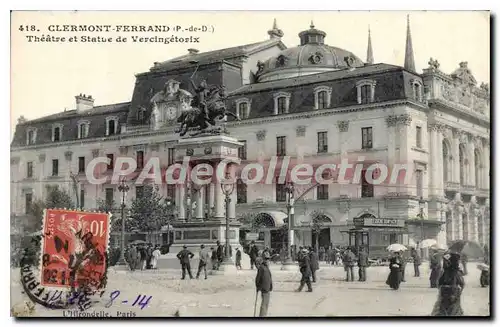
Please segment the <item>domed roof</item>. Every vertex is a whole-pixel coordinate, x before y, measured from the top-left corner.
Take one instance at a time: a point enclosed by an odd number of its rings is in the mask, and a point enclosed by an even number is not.
[[[310,29],[299,33],[301,44],[295,47],[286,49],[282,51],[276,56],[272,57],[266,61],[259,63],[259,70],[257,73],[258,81],[261,82],[312,74],[342,69],[360,67],[364,66],[363,62],[351,52],[343,49],[324,44],[325,32],[314,28],[314,25],[311,23]]]

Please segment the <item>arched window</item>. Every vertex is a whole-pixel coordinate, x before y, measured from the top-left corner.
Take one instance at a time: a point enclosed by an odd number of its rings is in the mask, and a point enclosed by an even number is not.
[[[322,109],[327,108],[327,92],[325,91],[321,91],[319,92],[318,93],[318,109]]]
[[[465,185],[466,183],[466,176],[465,157],[465,146],[464,144],[460,144],[459,147],[459,156],[460,176],[460,183],[461,185]]]
[[[478,149],[475,149],[474,152],[474,162],[475,180],[475,184],[476,188],[478,188],[482,187],[481,183],[482,163],[481,165],[480,153]]]
[[[445,139],[442,142],[442,149],[443,165],[443,169],[442,173],[443,177],[443,183],[445,184],[449,179],[449,167],[451,167],[449,160],[450,153],[448,144]]]

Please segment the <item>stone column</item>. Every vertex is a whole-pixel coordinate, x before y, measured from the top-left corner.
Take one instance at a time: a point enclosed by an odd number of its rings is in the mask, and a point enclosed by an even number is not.
[[[214,218],[221,220],[224,219],[225,207],[225,203],[224,194],[223,194],[220,181],[216,180],[214,183],[214,208],[215,206],[214,213]]]
[[[470,221],[471,225],[472,237],[470,239],[477,242],[478,240],[479,229],[478,222],[479,217],[478,216],[477,202],[476,196],[472,196],[470,202],[471,200],[470,211],[469,209],[471,219]]]
[[[410,155],[410,150],[411,146],[409,143],[409,139],[408,134],[411,129],[410,126],[411,126],[412,118],[410,114],[403,114],[398,116],[397,121],[397,132],[396,136],[399,140],[399,164],[408,164],[410,172],[413,174],[414,170],[413,163],[409,161]],[[404,182],[399,184],[399,192],[405,194],[409,194],[412,190]]]
[[[489,141],[485,140],[484,142],[483,153],[483,170],[482,168],[483,174],[483,188],[485,189],[489,189],[489,184],[490,178],[489,173],[490,175],[490,152],[491,150]]]
[[[214,195],[215,190],[214,186],[214,182],[213,182],[208,185],[207,185],[208,199],[208,207],[209,217],[212,213],[212,208],[214,208],[215,202],[214,203],[215,199]]]
[[[436,190],[436,194],[440,197],[444,197],[445,193],[444,192],[444,186],[445,188],[443,177],[444,164],[443,159],[443,133],[442,135],[443,126],[438,126],[436,133],[436,140],[437,156],[436,160],[437,166],[436,183],[435,181]]]
[[[397,140],[396,135],[396,131],[397,115],[390,115],[386,117],[386,122],[388,137],[388,149],[387,162],[389,170],[389,179],[391,175],[394,168],[396,157],[396,146],[397,146],[396,142]],[[388,184],[387,191],[389,193],[397,191],[397,186]]]
[[[438,151],[437,137],[438,139],[437,126],[434,124],[428,126],[428,130],[430,143],[430,152],[429,157],[430,167],[430,177],[428,185],[429,195],[430,196],[438,195],[438,180],[440,175],[439,167],[440,157]]]
[[[229,212],[229,216],[230,220],[235,220],[236,218],[236,209],[237,195],[236,186],[235,184],[234,189],[230,196],[231,202],[230,201]]]
[[[452,171],[453,177],[452,181],[456,183],[460,183],[460,172],[459,151],[459,147],[460,143],[457,132],[454,128],[453,132],[452,149],[452,155],[453,159],[451,163],[452,167],[453,165]]]
[[[185,205],[186,197],[186,192],[185,185],[183,184],[178,184],[176,188],[176,200],[178,212],[178,220],[181,221],[185,221],[186,217],[186,209]]]
[[[466,145],[466,149],[468,165],[468,180],[467,184],[470,185],[476,185],[474,186],[479,187],[475,182],[475,164],[474,145],[470,135],[466,138],[468,139],[468,143]]]
[[[204,212],[205,192],[205,187],[204,185],[200,185],[200,187],[197,191],[196,193],[196,197],[195,202],[196,200],[196,205],[195,218],[199,220],[203,220],[204,218]]]

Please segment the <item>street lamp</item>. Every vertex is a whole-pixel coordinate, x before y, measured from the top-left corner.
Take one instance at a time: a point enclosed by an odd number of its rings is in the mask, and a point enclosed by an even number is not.
[[[425,240],[424,239],[424,227],[423,223],[424,217],[424,211],[426,202],[425,201],[422,196],[421,198],[420,196],[419,205],[419,213],[418,215],[420,219],[420,225],[421,231],[420,240],[418,244],[417,244],[420,250],[421,251],[422,251],[421,246],[421,241]],[[422,252],[421,255],[423,254]]]
[[[129,187],[126,183],[125,178],[123,178],[120,183],[118,187],[119,192],[123,193],[122,194],[121,207],[121,220],[122,224],[121,233],[121,247],[120,258],[117,264],[123,266],[127,265],[125,258],[125,208],[126,206],[125,201],[126,195],[130,188]]]
[[[230,251],[230,240],[229,236],[230,226],[230,219],[229,215],[231,198],[230,197],[234,190],[234,183],[229,177],[227,173],[225,180],[221,183],[221,187],[222,191],[225,196],[225,204],[226,208],[225,213],[226,224],[225,231],[225,239],[226,239],[224,263],[230,265],[228,264],[232,264],[231,260]]]
[[[282,270],[286,270],[288,268],[285,266],[290,266],[294,265],[291,254],[293,243],[293,236],[294,236],[292,228],[293,227],[292,223],[294,218],[294,202],[295,200],[294,195],[294,191],[295,191],[293,182],[287,182],[285,186],[285,191],[287,194],[287,212],[288,234],[287,245],[288,249],[286,252],[287,254],[285,262],[283,264]]]

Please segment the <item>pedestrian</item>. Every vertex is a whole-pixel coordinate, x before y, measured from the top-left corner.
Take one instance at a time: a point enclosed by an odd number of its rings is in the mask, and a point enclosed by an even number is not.
[[[269,268],[269,262],[270,256],[266,254],[262,257],[262,261],[259,265],[255,281],[256,287],[256,292],[261,292],[261,305],[259,315],[259,317],[266,317],[268,311],[270,299],[270,293],[273,289],[271,272]]]
[[[446,253],[443,257],[443,272],[438,281],[439,291],[438,299],[430,316],[463,316],[464,313],[461,307],[461,295],[465,284],[463,274],[460,268],[461,255],[457,253]]]
[[[430,267],[431,271],[429,279],[430,281],[430,287],[433,288],[437,288],[438,286],[438,281],[441,274],[442,267],[441,262],[441,258],[438,251],[436,250],[430,250],[432,251],[430,259]]]
[[[256,262],[257,256],[258,258],[258,253],[259,251],[256,245],[255,246],[255,241],[252,240],[251,243],[249,252],[250,254],[250,258],[251,268],[252,270]]]
[[[487,265],[489,265],[490,260],[489,257],[490,257],[489,248],[487,244],[485,244],[483,248],[484,250],[484,255],[483,260],[484,258],[484,263]]]
[[[269,248],[269,247],[266,246],[264,250],[262,251],[261,255],[262,257],[267,254],[267,256],[268,254],[270,258],[271,256],[271,252]]]
[[[148,243],[146,250],[146,269],[151,269],[152,267],[152,256],[153,248],[151,243]]]
[[[318,255],[319,259],[319,261],[326,261],[325,258],[325,249],[322,245],[319,249]]]
[[[161,255],[160,246],[158,245],[157,244],[153,252],[152,253],[152,261],[151,265],[152,269],[157,269],[157,265],[160,257]]]
[[[312,282],[315,283],[316,283],[316,271],[319,270],[319,260],[318,255],[315,251],[314,248],[310,247],[309,250],[310,262],[311,268],[311,272]]]
[[[366,269],[369,263],[368,262],[368,255],[366,251],[365,251],[363,247],[360,247],[359,253],[358,256],[358,267],[359,281],[364,282],[366,281]]]
[[[306,249],[302,248],[300,252],[299,260],[299,264],[301,275],[300,285],[296,292],[301,292],[305,284],[308,288],[307,292],[312,292],[311,276],[311,272],[310,259]]]
[[[346,280],[347,282],[354,281],[354,264],[355,258],[354,254],[349,247],[344,253],[343,259],[344,267],[344,268],[346,272]]]
[[[223,261],[224,255],[224,251],[223,247],[220,243],[220,241],[218,241],[216,242],[217,250],[217,269],[219,269]]]
[[[241,264],[242,254],[239,248],[236,248],[236,257],[235,255],[236,262],[235,264],[237,269],[241,270],[242,269]]]
[[[131,245],[129,251],[128,255],[129,259],[128,261],[131,271],[135,271],[137,263],[136,261],[137,257],[137,251],[136,247]]]
[[[207,269],[206,267],[210,258],[210,254],[206,251],[204,250],[205,246],[202,244],[201,243],[199,254],[199,262],[198,269],[196,277],[198,279],[200,275],[202,269],[204,270],[205,278],[206,280],[207,278]]]
[[[468,273],[467,267],[468,257],[464,254],[462,254],[460,260],[461,263],[463,268],[463,274],[465,277]]]
[[[390,288],[395,289],[393,290],[398,290],[401,282],[401,265],[402,267],[400,252],[395,252],[393,256],[390,258],[389,263],[390,272],[388,277],[386,281],[386,284],[390,286]]]
[[[140,268],[141,270],[145,270],[146,269],[147,255],[147,251],[145,246],[142,246],[140,249]]]
[[[135,269],[141,269],[142,265],[141,264],[141,248],[138,246],[136,246],[136,257],[135,261],[136,265],[135,264]]]
[[[213,270],[217,270],[218,268],[218,264],[217,266],[218,261],[217,256],[217,250],[212,247],[210,248],[211,252],[211,258],[212,268]]]
[[[401,267],[401,282],[406,282],[405,277],[405,271],[407,262],[406,253],[404,252],[402,253],[400,253]]]
[[[411,257],[413,258],[414,272],[414,277],[420,277],[420,274],[419,267],[421,264],[421,259],[416,249],[414,248],[412,248],[411,253]]]
[[[192,252],[188,250],[186,245],[184,245],[182,250],[177,254],[177,257],[180,261],[182,272],[182,278],[180,279],[184,280],[185,279],[186,271],[188,272],[190,279],[194,279],[191,272],[190,261],[194,256]]]

